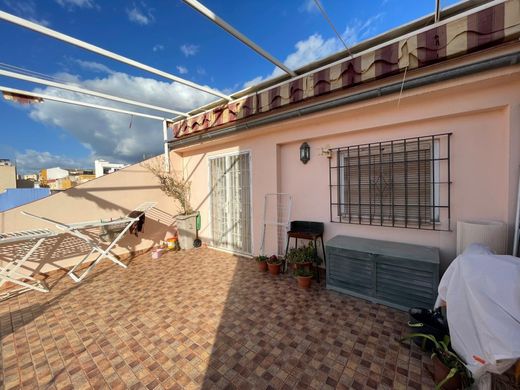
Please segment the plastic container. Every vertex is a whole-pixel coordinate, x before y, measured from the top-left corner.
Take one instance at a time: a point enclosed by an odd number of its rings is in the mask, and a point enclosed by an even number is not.
[[[154,248],[151,253],[152,255],[152,259],[158,259],[162,256],[164,249],[162,248]]]
[[[166,240],[168,250],[171,250],[176,251],[180,249],[179,244],[177,237],[173,237]]]

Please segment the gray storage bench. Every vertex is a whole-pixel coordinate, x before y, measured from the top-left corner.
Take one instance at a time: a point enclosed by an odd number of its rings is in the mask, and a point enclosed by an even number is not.
[[[436,299],[439,276],[439,248],[337,235],[326,243],[326,253],[327,257],[326,272],[327,288],[403,310],[416,306],[432,308]]]

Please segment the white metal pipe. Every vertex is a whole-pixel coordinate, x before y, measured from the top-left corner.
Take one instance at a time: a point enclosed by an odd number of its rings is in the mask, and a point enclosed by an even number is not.
[[[440,0],[436,0],[435,10],[435,14],[434,19],[435,23],[439,22],[440,20]]]
[[[292,76],[296,76],[296,73],[290,69],[277,59],[236,29],[217,15],[212,11],[196,0],[182,0],[187,4],[206,17],[233,36],[248,46],[253,50],[282,70]]]
[[[54,96],[42,94],[21,90],[0,86],[0,91],[14,94],[18,95],[25,96],[64,103],[74,105],[85,107],[92,108],[126,114],[162,121],[167,118],[147,114],[110,107],[88,103],[66,99]]]
[[[164,154],[164,171],[166,172],[170,172],[170,164],[169,153],[168,132],[167,121],[163,119],[163,124]]]
[[[55,82],[9,71],[0,69],[0,76],[4,76],[35,83],[57,88],[70,91],[89,95],[115,101],[127,104],[133,105],[164,112],[168,112],[179,116],[188,117],[188,114],[179,111],[166,108],[136,101],[115,96],[82,88],[72,85]]]
[[[229,96],[210,88],[206,87],[200,85],[144,64],[139,62],[115,53],[70,36],[8,13],[0,10],[0,19],[40,33],[65,42],[92,52],[137,68],[157,75],[199,90],[225,99],[230,100]]]
[[[324,8],[320,2],[320,0],[314,0],[314,2],[317,7],[320,11],[322,15],[331,28],[333,30],[337,37],[343,45],[348,52],[350,57],[352,57],[352,54],[349,47],[341,35],[337,30],[328,15]]]

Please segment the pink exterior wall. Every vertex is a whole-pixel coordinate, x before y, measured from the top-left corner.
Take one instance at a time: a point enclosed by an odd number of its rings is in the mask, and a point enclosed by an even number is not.
[[[157,206],[148,212],[143,234],[138,237],[129,234],[125,236],[115,248],[113,252],[120,255],[147,250],[164,237],[165,233],[174,223],[174,215],[178,212],[175,203],[161,192],[155,178],[142,165],[136,164],[65,191],[37,201],[0,213],[0,232],[8,232],[39,228],[46,228],[60,232],[54,225],[33,219],[21,214],[21,210],[67,223],[95,220],[123,216],[143,202],[150,201],[158,202]],[[68,268],[75,264],[89,249],[82,241],[65,234],[48,239],[39,253],[39,261],[29,264],[35,269],[45,272],[61,267]],[[0,258],[10,258],[14,252],[10,245],[0,247]],[[178,166],[178,161],[172,161],[172,166]]]
[[[326,240],[338,234],[350,235],[440,247],[444,267],[454,258],[456,243],[456,220],[461,219],[494,219],[508,222],[511,236],[514,219],[518,168],[520,161],[520,74],[518,67],[511,67],[405,92],[399,102],[397,95],[367,101],[316,114],[247,131],[222,139],[182,149],[176,153],[182,156],[186,174],[191,175],[194,205],[200,209],[203,222],[201,236],[208,241],[212,237],[209,219],[208,156],[247,150],[251,153],[252,166],[253,228],[253,254],[259,253],[262,224],[264,194],[271,192],[289,192],[293,197],[293,219],[323,221],[326,225]],[[451,232],[444,232],[330,223],[329,213],[328,158],[319,155],[321,148],[336,147],[436,134],[452,132],[451,169],[452,178],[451,207]],[[304,166],[299,160],[299,145],[305,140],[311,145],[311,161]]]

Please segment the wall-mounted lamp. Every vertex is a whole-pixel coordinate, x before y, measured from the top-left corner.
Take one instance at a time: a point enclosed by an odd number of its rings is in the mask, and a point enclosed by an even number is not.
[[[300,161],[304,164],[306,164],[310,159],[310,147],[308,143],[304,142],[300,147]]]

